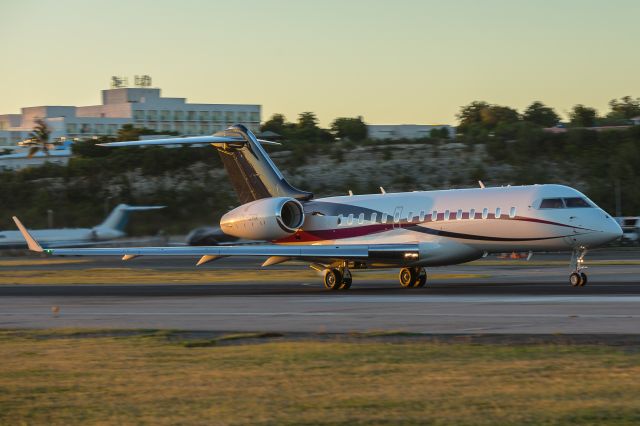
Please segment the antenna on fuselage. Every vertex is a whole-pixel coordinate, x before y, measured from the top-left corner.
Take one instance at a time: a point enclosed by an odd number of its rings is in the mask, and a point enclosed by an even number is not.
[[[478,183],[481,189],[485,189],[485,187],[484,183],[480,180],[478,180]]]
[[[386,193],[385,189],[381,186],[379,188],[381,192],[381,194],[386,194]]]
[[[352,190],[350,188],[348,191],[349,196],[353,196],[354,195]]]

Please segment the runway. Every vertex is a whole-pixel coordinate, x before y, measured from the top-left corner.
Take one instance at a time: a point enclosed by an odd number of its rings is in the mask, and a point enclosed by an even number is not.
[[[256,331],[344,333],[358,331],[387,330],[434,334],[555,334],[640,333],[640,265],[602,265],[589,269],[589,284],[582,288],[572,288],[567,281],[567,268],[562,266],[503,266],[475,264],[434,269],[442,278],[448,274],[476,274],[475,278],[455,279],[434,279],[423,289],[403,289],[392,279],[367,279],[363,273],[354,272],[354,285],[349,292],[326,292],[318,280],[301,279],[284,282],[221,282],[213,284],[185,284],[129,285],[121,284],[79,285],[0,285],[0,328],[53,328],[63,327],[139,329],[143,328],[224,331]],[[182,269],[180,262],[162,266]],[[235,265],[220,263],[215,268],[229,268]],[[249,269],[256,268],[255,262],[243,265]]]

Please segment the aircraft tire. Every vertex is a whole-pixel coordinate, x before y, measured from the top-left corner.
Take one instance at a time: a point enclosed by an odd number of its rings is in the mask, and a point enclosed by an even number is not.
[[[420,288],[424,287],[427,281],[427,276],[426,272],[424,268],[419,268],[418,271],[418,275],[414,283],[414,287],[416,288]]]
[[[416,274],[414,268],[402,268],[399,273],[399,279],[400,285],[404,288],[409,288],[413,287],[416,280]]]
[[[338,269],[333,268],[331,269],[327,269],[324,274],[323,283],[326,289],[331,290],[339,290],[343,283],[343,279],[342,275]]]
[[[579,273],[575,272],[573,272],[572,274],[571,272],[570,278],[569,280],[571,285],[574,287],[581,286],[583,281],[582,277]]]
[[[581,272],[580,274],[581,280],[580,284],[578,285],[581,286],[581,287],[586,285],[588,280],[587,275],[585,273]]]

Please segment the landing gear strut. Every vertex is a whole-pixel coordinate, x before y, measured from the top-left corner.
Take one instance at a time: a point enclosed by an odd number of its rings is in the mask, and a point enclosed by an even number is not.
[[[331,290],[346,290],[350,288],[352,283],[352,276],[349,269],[345,266],[338,268],[329,268],[324,270],[324,277],[323,282],[326,289]]]
[[[399,279],[400,285],[404,288],[421,288],[426,284],[427,278],[426,269],[419,267],[412,267],[410,268],[401,268],[399,275]]]
[[[582,271],[587,268],[584,265],[584,257],[587,253],[587,249],[581,248],[573,251],[571,261],[571,268],[573,271],[570,275],[569,280],[571,285],[575,287],[587,285],[586,284],[588,280],[587,275]]]

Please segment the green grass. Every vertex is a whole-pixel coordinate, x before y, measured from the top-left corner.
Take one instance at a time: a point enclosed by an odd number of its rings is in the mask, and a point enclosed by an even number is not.
[[[145,331],[133,334],[116,331],[75,330],[58,332],[0,331],[0,424],[344,424],[518,424],[639,424],[640,420],[640,355],[637,347],[543,344],[501,345],[407,341],[393,343],[377,340],[270,340],[273,336],[257,333],[226,335],[229,344],[186,348],[178,333]],[[224,341],[224,336],[210,340]]]

